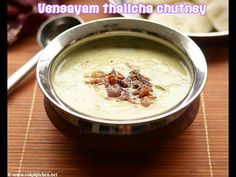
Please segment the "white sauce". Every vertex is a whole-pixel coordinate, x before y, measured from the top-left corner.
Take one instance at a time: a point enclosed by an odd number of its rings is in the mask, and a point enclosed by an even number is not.
[[[186,66],[182,61],[180,56],[168,48],[154,42],[136,38],[122,37],[124,38],[108,38],[93,42],[78,48],[63,56],[59,54],[59,56],[64,58],[57,67],[52,77],[52,84],[56,94],[62,101],[75,110],[82,113],[92,116],[110,119],[114,119],[118,120],[123,119],[135,119],[162,113],[168,110],[179,103],[187,94],[191,85],[191,76]],[[157,98],[155,102],[146,108],[141,105],[131,103],[114,98],[108,98],[104,85],[96,86],[90,84],[86,84],[85,81],[89,79],[85,77],[91,75],[92,72],[99,70],[108,73],[114,68],[126,77],[131,70],[125,63],[128,63],[139,67],[141,74],[150,78],[153,85],[158,85],[165,88],[166,91],[153,87],[154,94]]]

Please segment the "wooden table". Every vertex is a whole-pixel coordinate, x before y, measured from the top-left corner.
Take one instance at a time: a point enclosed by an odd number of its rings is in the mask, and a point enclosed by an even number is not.
[[[28,174],[30,173],[51,174],[51,176],[76,177],[98,177],[114,176],[145,177],[149,176],[156,177],[184,176],[189,177],[225,177],[228,173],[228,47],[226,42],[218,43],[207,44],[201,43],[199,45],[206,57],[209,71],[207,84],[201,96],[200,109],[196,118],[189,128],[182,134],[173,140],[164,145],[164,147],[153,152],[140,153],[136,154],[113,154],[102,152],[95,152],[80,150],[69,142],[51,123],[48,119],[44,110],[43,103],[43,96],[37,84],[34,71],[29,75],[26,80],[13,94],[8,97],[8,172],[11,174],[15,173]],[[40,49],[37,43],[35,35],[26,38],[12,46],[8,50],[8,74],[10,75],[15,71]],[[102,14],[86,15],[82,14],[81,17],[87,21],[100,18],[108,17],[110,15]],[[79,1],[65,1],[68,3],[79,3]],[[90,3],[94,1],[82,1],[88,3]],[[98,1],[102,4],[106,1]]]

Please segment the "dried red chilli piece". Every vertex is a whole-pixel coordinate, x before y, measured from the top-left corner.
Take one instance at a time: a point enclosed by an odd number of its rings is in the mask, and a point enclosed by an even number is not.
[[[144,87],[140,89],[139,97],[142,98],[146,96],[148,96],[152,94],[150,93],[154,91],[152,89],[147,87]]]
[[[118,78],[116,75],[109,75],[108,78],[109,83],[112,85],[116,84],[119,79]]]
[[[128,88],[130,84],[129,83],[127,80],[118,80],[117,82],[120,86],[124,88]]]
[[[118,83],[120,81],[125,79],[125,77],[120,73],[113,69],[111,73],[108,74],[108,77],[109,83],[113,85]]]

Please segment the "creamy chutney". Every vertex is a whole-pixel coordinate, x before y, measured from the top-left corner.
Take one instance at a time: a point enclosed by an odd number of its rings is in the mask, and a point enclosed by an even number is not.
[[[94,40],[75,45],[66,49],[65,51],[58,55],[56,61],[52,66],[52,73],[51,82],[55,93],[60,100],[69,107],[76,111],[87,115],[106,119],[123,120],[137,119],[163,113],[174,107],[184,99],[188,93],[192,84],[192,79],[191,74],[185,62],[177,52],[160,43],[138,37],[126,36],[114,36]],[[91,77],[96,71],[106,74],[110,73],[114,70],[123,76],[129,78],[131,72],[137,70],[144,78],[149,78],[149,82],[153,99],[151,104],[145,106],[139,103],[137,99],[143,99],[138,95],[134,97],[135,102],[126,101],[113,97],[109,97],[105,84],[91,84]],[[129,95],[134,95],[132,91]]]

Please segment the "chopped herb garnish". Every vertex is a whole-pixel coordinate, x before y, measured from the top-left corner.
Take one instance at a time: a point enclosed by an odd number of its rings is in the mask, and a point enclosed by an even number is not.
[[[165,91],[167,90],[163,87],[159,85],[158,85],[153,86],[157,89]]]

